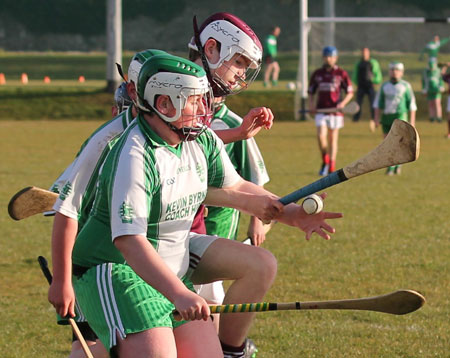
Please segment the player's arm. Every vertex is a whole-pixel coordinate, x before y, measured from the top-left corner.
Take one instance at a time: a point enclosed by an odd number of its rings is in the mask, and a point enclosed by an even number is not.
[[[374,119],[376,127],[378,127],[380,123],[380,119],[382,112],[382,108],[384,101],[384,95],[383,86],[381,86],[381,87],[378,91],[375,97],[374,102],[372,105],[374,109]]]
[[[72,286],[72,252],[78,229],[78,222],[75,220],[57,212],[55,216],[52,235],[52,252],[53,274],[53,279],[48,292],[48,299],[54,306],[58,314],[63,317],[68,315],[75,316],[74,308],[75,300],[75,295]]]
[[[344,98],[338,103],[336,107],[338,108],[342,108],[349,103],[353,96],[353,88],[352,83],[349,76],[347,72],[344,71],[343,75],[343,79],[341,87],[345,92],[346,94]]]
[[[125,235],[114,238],[114,244],[121,253],[126,261],[141,278],[154,288],[160,292],[173,303],[183,319],[187,320],[200,319],[206,320],[210,314],[209,308],[205,300],[187,288],[183,283],[171,270],[165,263],[150,243],[147,238],[141,235]]]
[[[301,206],[296,204],[289,204],[283,207],[279,201],[277,196],[263,188],[245,180],[241,180],[231,187],[224,188],[220,189],[216,188],[209,188],[206,200],[208,205],[232,207],[258,217],[265,222],[276,220],[290,226],[297,227],[306,233],[306,239],[309,239],[314,232],[326,239],[331,238],[324,230],[333,233],[334,229],[324,219],[340,218],[343,214],[337,213],[322,212],[316,215],[307,215]]]
[[[272,127],[274,118],[272,111],[266,107],[258,107],[250,110],[247,115],[243,117],[243,123],[238,127],[228,129],[218,130],[214,130],[217,135],[226,144],[237,141],[242,140],[248,139],[256,135],[262,128],[269,129]]]

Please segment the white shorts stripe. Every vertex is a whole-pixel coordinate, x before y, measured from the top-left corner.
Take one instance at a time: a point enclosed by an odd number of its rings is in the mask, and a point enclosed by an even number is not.
[[[107,274],[108,286],[110,295],[110,299],[114,310],[116,320],[115,325],[116,331],[117,329],[122,338],[123,340],[125,337],[125,332],[120,315],[114,293],[113,288],[112,281],[112,277],[111,273],[112,269],[112,263],[108,264],[108,276]]]
[[[103,312],[104,316],[110,332],[110,339],[109,346],[111,347],[115,345],[115,337],[113,328],[109,319],[109,317],[105,303],[105,298],[102,291],[103,283],[102,285],[102,280],[101,271],[103,271],[104,264],[96,267],[96,274],[97,286]]]

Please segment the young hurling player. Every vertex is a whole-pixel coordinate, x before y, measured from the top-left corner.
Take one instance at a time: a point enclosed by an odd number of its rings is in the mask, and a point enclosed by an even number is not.
[[[189,258],[188,244],[193,217],[202,200],[211,205],[227,205],[237,204],[239,208],[267,220],[273,219],[306,230],[308,238],[314,231],[328,238],[322,230],[335,231],[323,220],[327,217],[337,217],[341,215],[326,213],[309,216],[296,204],[281,206],[276,196],[253,184],[245,181],[236,173],[220,141],[203,123],[210,117],[206,106],[212,101],[205,96],[208,90],[205,72],[198,66],[186,60],[168,55],[157,55],[146,61],[139,75],[138,93],[146,108],[127,129],[107,157],[101,171],[96,198],[91,215],[77,238],[73,252],[74,272],[74,285],[81,308],[103,343],[121,357],[223,357],[213,325],[209,319],[209,309],[205,301],[193,292],[190,281],[186,276]],[[171,312],[175,307],[178,312],[185,321],[177,322]],[[202,240],[215,242],[222,239],[205,235]],[[263,251],[261,248],[246,246],[253,251]],[[174,84],[161,88],[160,83]]]
[[[381,122],[384,138],[387,135],[395,119],[407,121],[415,127],[415,116],[417,108],[414,93],[410,84],[406,81],[402,79],[404,72],[404,65],[399,62],[391,62],[389,65],[389,72],[390,80],[383,83],[380,88],[375,99],[374,105],[375,111],[375,120],[377,127]],[[389,175],[400,174],[401,170],[400,165],[388,167],[386,174]]]
[[[322,50],[323,60],[323,66],[315,71],[310,78],[308,91],[309,95],[309,110],[312,115],[315,115],[315,122],[317,129],[317,137],[322,160],[322,164],[318,175],[324,176],[335,171],[338,148],[338,141],[339,129],[344,126],[344,118],[343,114],[339,109],[343,108],[351,99],[353,95],[353,87],[347,72],[336,65],[338,58],[338,52],[336,48],[332,46],[327,46]],[[321,109],[337,108],[334,113],[320,113]],[[345,97],[341,97],[341,91],[345,91]]]

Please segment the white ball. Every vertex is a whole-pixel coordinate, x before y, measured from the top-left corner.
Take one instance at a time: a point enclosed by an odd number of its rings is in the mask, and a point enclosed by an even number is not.
[[[294,82],[288,82],[286,85],[287,89],[292,90],[290,91],[294,91],[296,88],[296,86]]]
[[[304,199],[302,206],[306,213],[310,215],[317,214],[321,212],[323,208],[323,202],[320,196],[316,195],[317,194],[312,194]]]

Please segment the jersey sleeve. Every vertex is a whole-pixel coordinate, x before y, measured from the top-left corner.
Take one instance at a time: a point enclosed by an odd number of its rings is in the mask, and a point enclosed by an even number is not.
[[[350,77],[347,72],[343,70],[342,72],[342,76],[343,80],[341,83],[341,88],[347,93],[353,93],[353,86]]]
[[[373,108],[377,109],[384,109],[385,105],[384,96],[384,85],[382,85],[378,91],[375,97],[373,104]]]
[[[101,166],[115,139],[122,133],[123,129],[121,121],[110,121],[109,124],[98,130],[84,143],[77,157],[73,163],[68,169],[64,184],[54,205],[53,209],[64,215],[76,220],[79,220],[83,210],[88,211],[93,200],[96,188],[98,173]]]
[[[372,80],[373,84],[380,84],[382,81],[382,73],[381,68],[378,61],[374,59],[371,59],[373,77]]]
[[[311,95],[316,93],[318,85],[317,78],[317,71],[315,71],[311,76],[309,82],[308,90],[308,94],[310,94]]]
[[[117,144],[122,146],[122,149],[115,148],[108,160],[108,166],[102,169],[107,172],[102,174],[103,178],[109,176],[107,188],[107,193],[110,203],[109,212],[112,240],[120,236],[127,235],[147,235],[147,226],[149,214],[148,209],[150,206],[149,201],[152,200],[152,191],[155,187],[155,176],[148,172],[148,168],[153,169],[155,165],[149,165],[150,158],[146,157],[144,147],[144,141],[141,136],[130,140],[124,140]]]
[[[235,169],[225,149],[225,147],[222,141],[212,130],[208,130],[202,137],[202,143],[207,161],[208,169],[208,186],[217,187],[219,188],[232,186],[238,182],[241,178]]]
[[[410,111],[417,111],[417,107],[415,97],[414,92],[411,85],[408,82],[407,84],[407,93],[406,91],[407,99],[407,109]]]

